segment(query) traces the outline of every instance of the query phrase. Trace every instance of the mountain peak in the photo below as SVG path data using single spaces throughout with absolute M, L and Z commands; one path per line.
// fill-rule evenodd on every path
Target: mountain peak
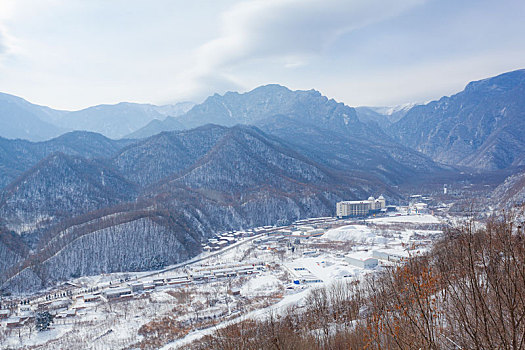
M 521 86 L 525 85 L 525 69 L 518 70 L 507 72 L 496 76 L 483 79 L 476 81 L 470 82 L 466 87 L 464 91 L 467 93 L 479 92 L 484 91 L 484 92 L 491 91 L 507 91 L 516 88 L 516 86 Z
M 267 85 L 262 85 L 255 88 L 248 92 L 246 93 L 266 92 L 274 92 L 272 93 L 281 92 L 291 92 L 293 91 L 283 85 L 275 84 L 265 84 Z
M 389 129 L 390 133 L 405 145 L 413 148 L 431 157 L 435 160 L 446 164 L 468 166 L 488 170 L 494 170 L 525 165 L 525 144 L 523 118 L 525 107 L 525 70 L 523 69 L 501 74 L 497 76 L 469 83 L 463 92 L 412 108 L 406 115 Z
M 216 94 L 208 98 L 201 104 L 196 106 L 187 113 L 178 118 L 179 122 L 190 128 L 209 123 L 230 126 L 241 124 L 254 125 L 277 115 L 288 116 L 294 116 L 300 120 L 319 125 L 328 123 L 337 128 L 345 128 L 359 124 L 354 109 L 322 95 L 318 90 L 300 90 L 294 91 L 284 86 L 277 84 L 267 84 L 244 93 L 230 92 L 223 95 Z

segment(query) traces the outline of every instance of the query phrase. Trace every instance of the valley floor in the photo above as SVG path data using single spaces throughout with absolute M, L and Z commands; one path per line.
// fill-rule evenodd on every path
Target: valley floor
M 357 281 L 384 268 L 402 263 L 404 259 L 424 252 L 441 232 L 442 222 L 440 218 L 429 213 L 422 214 L 399 211 L 384 217 L 340 220 L 333 218 L 320 218 L 304 220 L 288 227 L 267 227 L 249 232 L 235 232 L 235 243 L 219 250 L 204 253 L 189 261 L 160 271 L 106 275 L 79 278 L 57 289 L 38 296 L 28 296 L 29 303 L 13 310 L 9 318 L 1 321 L 0 338 L 3 349 L 15 348 L 38 349 L 99 349 L 152 348 L 175 349 L 180 348 L 219 328 L 240 320 L 264 318 L 285 310 L 291 305 L 301 308 L 311 288 L 343 281 Z M 37 331 L 30 317 L 44 305 L 56 315 L 49 330 Z M 18 318 L 19 324 L 13 324 Z

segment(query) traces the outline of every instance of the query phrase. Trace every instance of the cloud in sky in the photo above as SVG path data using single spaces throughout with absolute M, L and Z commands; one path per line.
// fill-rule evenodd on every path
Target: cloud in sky
M 416 5 L 421 4 L 423 0 L 390 1 L 386 0 L 326 0 L 322 1 L 306 0 L 253 0 L 237 4 L 221 14 L 220 36 L 199 46 L 195 54 L 195 66 L 183 75 L 184 86 L 180 88 L 193 93 L 208 93 L 207 88 L 211 82 L 220 86 L 219 90 L 239 88 L 243 84 L 233 75 L 228 73 L 236 64 L 265 60 L 291 68 L 307 65 L 308 61 L 321 54 L 342 35 L 356 29 L 398 14 Z
M 13 42 L 12 44 L 13 39 L 9 36 L 5 28 L 0 24 L 0 65 L 2 61 L 12 50 Z
M 0 60 L 9 53 L 13 51 L 14 45 L 14 39 L 8 32 L 3 22 L 11 16 L 13 9 L 13 2 L 0 1 Z
M 5 36 L 2 30 L 0 28 L 0 57 L 7 52 L 7 45 Z
M 153 1 L 131 0 L 0 0 L 0 84 L 2 91 L 23 97 L 33 102 L 59 108 L 76 109 L 96 104 L 124 101 L 168 103 L 189 99 L 199 102 L 208 95 L 229 90 L 246 91 L 262 84 L 279 83 L 294 89 L 315 89 L 350 105 L 383 105 L 427 100 L 458 91 L 469 81 L 523 67 L 525 52 L 522 42 L 525 32 L 525 24 L 521 17 L 525 10 L 525 2 L 521 0 L 395 0 L 192 0 L 157 0 Z

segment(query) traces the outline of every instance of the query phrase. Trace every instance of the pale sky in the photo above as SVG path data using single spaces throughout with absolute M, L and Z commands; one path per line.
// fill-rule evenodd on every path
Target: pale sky
M 525 67 L 525 1 L 519 0 L 187 0 L 0 0 L 0 91 L 23 97 L 31 102 L 61 109 L 78 109 L 98 104 L 124 101 L 161 104 L 189 100 L 200 103 L 207 95 L 229 91 L 247 91 L 264 84 L 277 83 L 293 89 L 317 89 L 327 96 L 352 106 L 366 105 L 387 106 L 411 102 L 423 102 L 460 91 L 470 81 Z

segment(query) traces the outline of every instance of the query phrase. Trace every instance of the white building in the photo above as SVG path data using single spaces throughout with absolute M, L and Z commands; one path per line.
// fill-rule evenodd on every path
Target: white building
M 124 287 L 126 288 L 112 288 L 107 290 L 103 292 L 105 296 L 108 300 L 120 298 L 122 296 L 131 294 L 132 292 L 131 288 L 130 288 Z
M 414 203 L 411 208 L 411 211 L 417 213 L 422 214 L 429 213 L 428 206 L 426 203 Z
M 338 202 L 336 206 L 336 216 L 341 218 L 344 217 L 356 217 L 369 215 L 371 212 L 378 211 L 386 207 L 386 201 L 382 195 L 376 199 L 371 196 L 367 200 L 357 201 L 346 201 Z
M 367 269 L 371 269 L 375 268 L 378 264 L 378 259 L 376 258 L 371 257 L 351 256 L 346 256 L 345 259 L 349 264 L 360 268 Z
M 383 250 L 375 250 L 372 252 L 372 256 L 377 259 L 382 260 L 393 262 L 400 262 L 404 260 L 408 259 L 408 253 L 401 251 L 385 249 Z

